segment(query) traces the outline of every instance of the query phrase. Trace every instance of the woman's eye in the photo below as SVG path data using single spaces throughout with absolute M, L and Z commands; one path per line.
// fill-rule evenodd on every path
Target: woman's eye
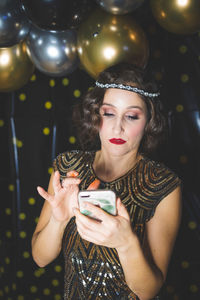
M 110 117 L 115 115 L 112 113 L 105 112 L 104 111 L 103 116 L 105 116 Z
M 136 115 L 127 115 L 129 116 L 125 116 L 130 120 L 137 120 L 138 118 L 138 116 Z

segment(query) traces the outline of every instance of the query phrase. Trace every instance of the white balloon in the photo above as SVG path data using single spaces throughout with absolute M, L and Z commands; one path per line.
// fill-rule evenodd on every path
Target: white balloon
M 75 30 L 57 31 L 51 31 L 45 30 L 33 25 L 27 37 L 26 42 L 28 49 L 29 54 L 32 61 L 37 69 L 46 74 L 52 76 L 62 76 L 70 73 L 74 71 L 78 67 L 79 61 L 76 44 L 76 34 Z

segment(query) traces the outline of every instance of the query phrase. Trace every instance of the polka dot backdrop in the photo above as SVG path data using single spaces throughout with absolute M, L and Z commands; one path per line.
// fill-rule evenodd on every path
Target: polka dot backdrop
M 40 268 L 34 263 L 31 253 L 31 238 L 39 216 L 43 201 L 38 195 L 36 189 L 37 184 L 47 188 L 49 177 L 52 171 L 52 160 L 61 152 L 79 147 L 76 134 L 71 119 L 73 105 L 79 102 L 85 91 L 94 85 L 94 80 L 84 71 L 79 68 L 69 75 L 58 78 L 50 78 L 36 70 L 26 85 L 16 92 L 0 94 L 0 123 L 1 145 L 0 149 L 1 175 L 0 186 L 1 190 L 0 213 L 1 224 L 0 229 L 0 299 L 32 300 L 50 299 L 61 300 L 63 293 L 63 259 L 62 254 L 53 262 L 44 268 Z M 156 23 L 148 9 L 139 11 L 136 17 L 146 32 L 150 45 L 150 54 L 149 65 L 154 68 L 154 75 L 161 88 L 163 99 L 168 112 L 170 134 L 168 146 L 163 153 L 163 158 L 167 165 L 177 172 L 183 181 L 183 216 L 181 226 L 169 268 L 168 276 L 162 292 L 164 300 L 189 300 L 200 299 L 199 281 L 200 275 L 199 246 L 200 232 L 200 200 L 199 181 L 200 175 L 199 152 L 200 114 L 199 110 L 200 102 L 200 37 L 199 33 L 188 36 L 179 36 L 167 32 Z

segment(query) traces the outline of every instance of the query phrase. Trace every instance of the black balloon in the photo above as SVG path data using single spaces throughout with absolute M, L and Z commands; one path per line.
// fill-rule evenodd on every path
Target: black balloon
M 94 0 L 71 0 L 73 1 L 65 0 L 21 0 L 23 8 L 27 15 L 33 23 L 43 29 L 52 30 L 63 30 L 77 28 L 82 21 L 87 17 L 88 13 L 92 10 L 95 5 Z
M 22 9 L 18 0 L 12 1 L 14 0 L 0 0 L 0 47 L 10 47 L 16 44 L 17 44 L 25 38 L 28 33 L 30 28 L 30 24 L 29 20 L 26 15 Z

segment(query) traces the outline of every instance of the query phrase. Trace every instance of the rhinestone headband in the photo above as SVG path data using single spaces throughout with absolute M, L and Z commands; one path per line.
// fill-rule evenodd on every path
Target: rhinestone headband
M 161 94 L 159 92 L 155 93 L 151 93 L 144 90 L 140 89 L 136 87 L 133 87 L 129 85 L 117 84 L 113 83 L 109 84 L 108 83 L 104 84 L 97 81 L 95 82 L 97 83 L 95 83 L 97 87 L 109 89 L 107 88 L 115 88 L 125 90 L 131 91 L 147 97 L 157 97 Z

